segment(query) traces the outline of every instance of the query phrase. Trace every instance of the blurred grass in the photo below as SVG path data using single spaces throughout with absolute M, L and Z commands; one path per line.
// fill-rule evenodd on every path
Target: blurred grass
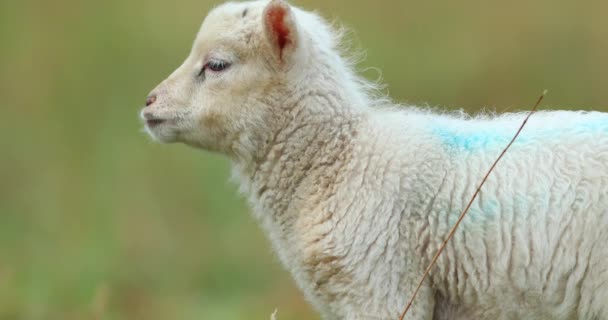
M 0 319 L 267 319 L 276 306 L 281 319 L 317 319 L 271 253 L 269 245 L 228 180 L 229 164 L 220 157 L 178 146 L 162 146 L 151 143 L 141 131 L 137 113 L 147 93 L 184 59 L 202 19 L 214 3 L 207 1 L 146 1 L 6 0 L 0 3 L 0 95 L 3 113 L 0 136 Z M 402 102 L 458 107 L 473 111 L 483 108 L 500 110 L 527 108 L 544 88 L 551 90 L 546 104 L 558 107 L 608 110 L 608 18 L 608 1 L 515 1 L 504 3 L 466 0 L 452 3 L 401 1 L 368 2 L 303 0 L 296 3 L 354 28 L 358 44 L 367 49 L 368 58 L 360 67 L 380 67 L 393 97 Z M 379 74 L 367 71 L 369 78 Z

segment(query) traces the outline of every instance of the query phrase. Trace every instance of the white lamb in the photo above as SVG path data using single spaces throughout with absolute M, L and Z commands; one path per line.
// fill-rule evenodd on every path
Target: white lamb
M 225 3 L 207 15 L 186 62 L 152 92 L 141 114 L 150 135 L 160 142 L 178 142 L 227 155 L 234 164 L 235 175 L 280 258 L 306 296 L 325 319 L 398 319 L 423 271 L 489 167 L 521 123 L 523 114 L 472 118 L 395 105 L 373 93 L 373 86 L 355 74 L 350 64 L 339 53 L 339 35 L 317 15 L 288 5 L 283 0 Z M 422 288 L 407 319 L 608 319 L 608 113 L 555 111 L 536 114 L 490 178 L 470 212 Z

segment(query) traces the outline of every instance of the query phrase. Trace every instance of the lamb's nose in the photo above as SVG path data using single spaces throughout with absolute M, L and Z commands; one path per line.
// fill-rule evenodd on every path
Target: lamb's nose
M 157 96 L 153 94 L 153 95 L 148 96 L 146 100 L 146 106 L 150 106 L 151 105 L 157 100 Z

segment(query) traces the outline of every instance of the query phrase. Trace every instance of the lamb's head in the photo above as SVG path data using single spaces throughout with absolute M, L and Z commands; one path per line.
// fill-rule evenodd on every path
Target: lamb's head
M 310 78 L 310 59 L 314 59 L 313 42 L 324 41 L 324 35 L 316 35 L 314 40 L 302 25 L 319 24 L 310 27 L 314 33 L 327 33 L 326 38 L 331 38 L 331 33 L 316 15 L 292 7 L 283 0 L 258 1 L 225 4 L 212 10 L 204 21 L 188 57 L 179 68 L 151 92 L 141 113 L 147 131 L 156 140 L 162 142 L 181 142 L 204 149 L 229 154 L 250 143 L 252 149 L 255 141 L 268 140 L 268 128 L 272 128 L 281 117 L 285 107 L 284 99 L 296 84 Z

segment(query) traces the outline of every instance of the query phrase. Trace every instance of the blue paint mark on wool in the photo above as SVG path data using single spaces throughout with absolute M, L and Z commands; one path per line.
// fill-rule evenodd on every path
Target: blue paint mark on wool
M 498 215 L 498 211 L 501 207 L 496 199 L 486 200 L 477 203 L 468 211 L 466 219 L 469 219 L 466 221 L 473 223 L 477 223 L 495 219 Z M 455 211 L 449 222 L 455 223 L 457 219 L 462 212 Z M 478 197 L 477 201 L 481 201 Z
M 598 119 L 594 120 L 584 123 L 582 123 L 579 127 L 581 130 L 586 131 L 601 133 L 608 133 L 608 116 Z
M 434 133 L 442 140 L 443 144 L 452 149 L 455 149 L 467 151 L 474 151 L 482 149 L 491 149 L 502 146 L 503 147 L 509 142 L 512 137 L 512 134 L 507 134 L 503 132 L 493 131 L 488 129 L 477 131 L 465 131 L 438 127 L 434 129 Z
M 465 123 L 462 127 L 437 125 L 433 129 L 433 133 L 440 138 L 444 145 L 453 150 L 458 150 L 470 152 L 477 151 L 487 151 L 505 147 L 514 136 L 519 124 L 514 124 L 511 128 L 499 127 L 495 129 L 488 126 L 477 128 L 467 127 Z M 535 129 L 529 128 L 525 128 L 517 139 L 516 144 L 530 142 L 534 140 L 541 141 L 562 139 L 576 135 L 603 134 L 608 134 L 608 114 L 601 114 L 600 116 L 588 117 L 566 124 L 555 124 Z

